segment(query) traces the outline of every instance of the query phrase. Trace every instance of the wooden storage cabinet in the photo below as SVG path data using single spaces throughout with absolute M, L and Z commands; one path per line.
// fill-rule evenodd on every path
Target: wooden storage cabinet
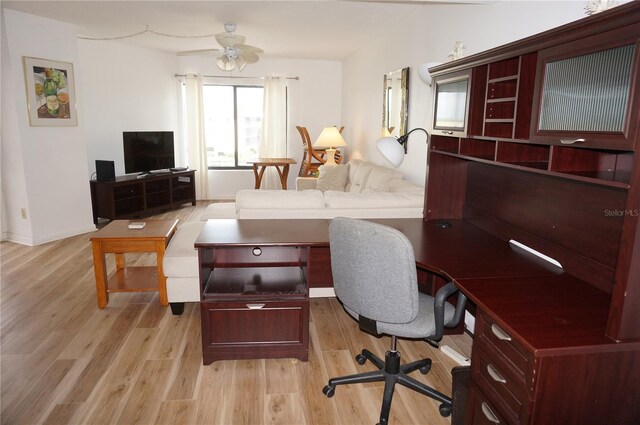
M 640 37 L 640 22 L 619 29 L 608 31 L 542 50 L 538 56 L 530 140 L 534 143 L 631 151 L 635 149 L 640 98 L 636 93 L 639 85 Z M 567 98 L 576 98 L 576 102 L 567 102 Z
M 166 209 L 176 208 L 185 203 L 195 204 L 195 170 L 152 175 L 141 178 L 131 175 L 118 177 L 112 181 L 105 181 L 91 180 L 90 185 L 94 223 L 97 224 L 99 218 L 112 220 L 139 217 L 153 214 Z
M 235 246 L 199 247 L 201 291 L 201 316 L 203 364 L 209 364 L 216 360 L 230 359 L 294 357 L 304 361 L 308 360 L 309 299 L 306 278 L 306 261 L 308 248 L 295 246 Z

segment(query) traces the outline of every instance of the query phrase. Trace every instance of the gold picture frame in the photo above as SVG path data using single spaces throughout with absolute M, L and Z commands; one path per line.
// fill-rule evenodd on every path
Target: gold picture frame
M 78 126 L 76 103 L 74 72 L 72 63 L 24 56 L 23 59 L 25 74 L 29 120 L 31 126 Z

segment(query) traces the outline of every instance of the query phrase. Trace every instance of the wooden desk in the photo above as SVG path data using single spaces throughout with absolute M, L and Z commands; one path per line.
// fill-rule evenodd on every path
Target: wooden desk
M 164 306 L 168 305 L 166 286 L 166 278 L 163 271 L 163 260 L 165 249 L 171 238 L 176 231 L 178 220 L 145 220 L 146 226 L 142 229 L 128 229 L 129 220 L 114 220 L 91 237 L 98 307 L 105 308 L 108 303 L 108 292 L 136 292 L 159 291 L 160 303 Z M 146 252 L 156 253 L 156 267 L 147 266 L 125 267 L 125 253 L 143 253 Z M 116 273 L 108 280 L 105 262 L 105 253 L 114 253 L 116 260 Z
M 289 169 L 291 164 L 296 164 L 295 160 L 291 158 L 259 158 L 255 160 L 248 161 L 248 163 L 252 164 L 255 178 L 255 189 L 260 189 L 262 178 L 267 167 L 272 166 L 276 168 L 280 177 L 281 185 L 283 190 L 287 190 L 287 180 Z
M 413 245 L 417 268 L 454 282 L 477 308 L 471 372 L 472 380 L 467 408 L 467 423 L 475 423 L 485 417 L 485 410 L 489 408 L 502 423 L 517 424 L 572 423 L 631 423 L 640 416 L 640 404 L 629 402 L 622 407 L 621 395 L 628 400 L 640 400 L 640 384 L 628 377 L 640 375 L 640 342 L 617 343 L 605 335 L 611 295 L 464 220 L 446 220 L 449 226 L 442 226 L 442 220 L 400 219 L 379 219 L 373 221 L 396 228 L 404 233 Z M 215 261 L 226 267 L 252 258 L 251 249 L 256 246 L 327 248 L 329 220 L 218 220 L 215 228 L 208 225 L 196 243 L 198 247 L 233 245 L 242 249 L 233 254 L 216 255 Z M 330 258 L 300 255 L 300 265 L 306 268 L 307 280 L 313 279 L 313 274 L 330 269 Z M 281 253 L 267 260 L 270 264 L 287 265 L 292 260 Z

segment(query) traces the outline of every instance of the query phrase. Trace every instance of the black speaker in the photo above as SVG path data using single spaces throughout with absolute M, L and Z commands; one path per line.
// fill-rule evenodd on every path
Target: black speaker
M 110 181 L 115 180 L 115 170 L 114 161 L 96 160 L 96 180 L 103 181 Z

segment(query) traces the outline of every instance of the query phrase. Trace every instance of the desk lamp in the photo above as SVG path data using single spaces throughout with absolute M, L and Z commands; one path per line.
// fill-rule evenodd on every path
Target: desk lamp
M 312 147 L 324 149 L 327 155 L 325 166 L 333 166 L 337 165 L 334 157 L 336 149 L 335 148 L 347 146 L 337 127 L 325 127 Z
M 417 130 L 424 131 L 427 137 L 426 140 L 428 144 L 429 134 L 424 128 L 416 128 L 397 138 L 393 136 L 382 137 L 376 141 L 377 148 L 380 152 L 394 167 L 398 167 L 402 163 L 404 156 L 407 152 L 408 138 L 411 133 Z

